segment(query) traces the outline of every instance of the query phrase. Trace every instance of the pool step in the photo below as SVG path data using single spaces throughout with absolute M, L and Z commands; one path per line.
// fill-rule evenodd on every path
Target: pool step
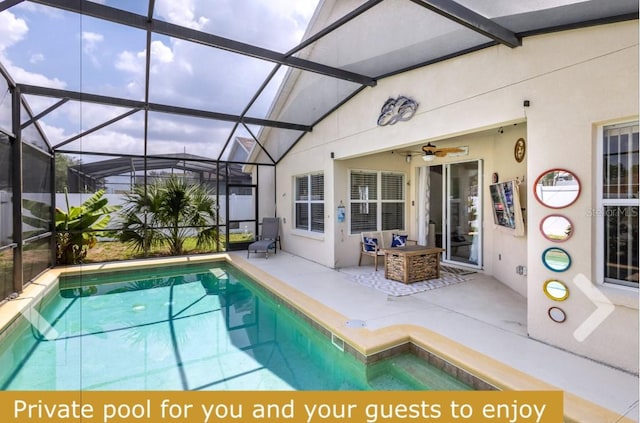
M 415 390 L 422 390 L 423 388 L 418 385 L 414 385 L 412 381 L 405 380 L 404 375 L 388 373 L 386 374 L 382 374 L 369 379 L 368 382 L 370 389 L 377 391 L 392 391 Z
M 385 368 L 386 372 L 380 372 L 379 376 L 374 376 L 370 379 L 370 383 L 374 389 L 380 389 L 373 385 L 383 381 L 379 378 L 387 379 L 383 382 L 389 383 L 390 378 L 397 379 L 398 381 L 407 385 L 412 389 L 425 390 L 437 390 L 441 391 L 452 390 L 468 390 L 470 387 L 441 370 L 427 363 L 421 359 L 411 354 L 404 354 L 399 356 L 392 358 L 383 364 Z

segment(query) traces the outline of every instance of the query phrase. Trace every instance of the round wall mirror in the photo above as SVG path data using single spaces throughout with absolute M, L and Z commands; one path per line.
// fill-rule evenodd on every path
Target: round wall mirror
M 545 266 L 549 269 L 556 272 L 561 272 L 566 271 L 570 267 L 571 263 L 571 259 L 568 253 L 564 250 L 556 247 L 552 247 L 545 250 L 542 254 L 542 260 Z
M 545 282 L 543 288 L 544 293 L 551 299 L 555 301 L 563 301 L 568 298 L 569 294 L 568 287 L 562 282 L 554 279 L 550 279 Z
M 564 169 L 552 169 L 540 175 L 536 180 L 534 187 L 534 194 L 537 200 L 542 204 L 551 208 L 564 208 L 574 203 L 577 199 L 580 193 L 580 183 L 576 175 L 569 171 Z
M 573 233 L 573 226 L 571 221 L 565 216 L 557 214 L 553 214 L 545 217 L 540 224 L 540 232 L 549 240 L 555 242 L 563 242 L 570 238 Z
M 566 320 L 566 316 L 565 312 L 561 309 L 557 307 L 553 307 L 549 308 L 548 313 L 549 317 L 555 322 L 560 323 L 564 322 Z

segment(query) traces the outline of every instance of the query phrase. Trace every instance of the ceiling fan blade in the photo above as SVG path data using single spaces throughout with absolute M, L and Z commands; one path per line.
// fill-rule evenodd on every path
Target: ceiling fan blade
M 447 147 L 438 149 L 438 151 L 443 151 L 447 153 L 451 153 L 464 152 L 464 150 L 458 147 L 452 147 L 446 148 Z
M 434 151 L 434 155 L 437 157 L 443 157 L 447 155 L 448 153 L 448 152 L 441 149 Z

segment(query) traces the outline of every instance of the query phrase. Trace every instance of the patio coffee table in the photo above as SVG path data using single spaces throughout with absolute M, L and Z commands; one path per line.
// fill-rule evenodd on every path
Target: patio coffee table
M 385 278 L 398 281 L 407 284 L 440 277 L 440 254 L 445 250 L 441 248 L 430 248 L 418 245 L 411 246 L 383 249 L 385 256 Z

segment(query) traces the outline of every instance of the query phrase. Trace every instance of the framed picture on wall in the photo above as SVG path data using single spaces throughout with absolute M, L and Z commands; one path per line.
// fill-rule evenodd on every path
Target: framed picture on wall
M 513 194 L 512 181 L 500 183 L 490 185 L 490 192 L 492 201 L 494 222 L 497 225 L 508 228 L 515 229 L 515 214 L 513 198 Z
M 519 138 L 516 142 L 514 148 L 514 156 L 515 160 L 519 163 L 523 161 L 526 151 L 526 144 L 524 138 Z
M 492 207 L 494 222 L 497 227 L 513 231 L 514 235 L 522 235 L 524 231 L 524 224 L 521 211 L 519 197 L 519 190 L 516 181 L 507 181 L 490 185 L 490 192 L 492 203 Z

